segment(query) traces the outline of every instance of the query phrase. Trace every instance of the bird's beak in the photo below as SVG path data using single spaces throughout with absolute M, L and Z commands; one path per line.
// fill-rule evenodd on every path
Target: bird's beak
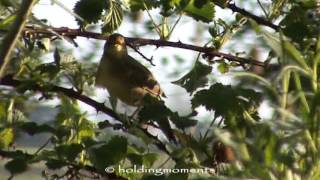
M 119 44 L 115 44 L 114 46 L 115 46 L 117 51 L 122 51 L 123 50 L 123 46 Z

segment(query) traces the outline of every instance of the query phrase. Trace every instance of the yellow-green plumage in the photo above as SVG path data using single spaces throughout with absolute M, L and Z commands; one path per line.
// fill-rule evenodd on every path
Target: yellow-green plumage
M 98 70 L 96 76 L 96 85 L 107 89 L 110 95 L 114 96 L 118 98 L 125 103 L 130 105 L 137 106 L 141 105 L 143 98 L 146 94 L 150 94 L 157 97 L 164 95 L 158 83 L 149 70 L 133 58 L 129 56 L 127 50 L 124 37 L 119 34 L 112 34 L 109 38 L 105 45 L 104 50 L 103 56 L 100 62 Z

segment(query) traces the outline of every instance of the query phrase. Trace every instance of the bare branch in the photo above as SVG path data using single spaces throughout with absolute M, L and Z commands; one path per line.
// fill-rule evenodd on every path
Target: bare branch
M 85 103 L 94 108 L 98 111 L 104 112 L 106 114 L 112 117 L 116 120 L 120 120 L 117 114 L 111 109 L 107 107 L 102 103 L 100 103 L 94 100 L 89 97 L 82 94 L 72 89 L 69 89 L 58 86 L 52 85 L 51 88 L 43 87 L 37 84 L 32 85 L 34 86 L 30 86 L 28 90 L 38 91 L 43 92 L 48 92 L 48 91 L 52 92 L 61 93 L 71 98 L 79 100 Z M 0 85 L 4 85 L 8 86 L 17 87 L 19 86 L 24 82 L 14 79 L 12 75 L 7 75 L 1 80 L 0 81 Z M 148 137 L 154 140 L 157 147 L 161 150 L 170 155 L 169 151 L 168 150 L 162 141 L 160 141 L 157 137 L 152 135 L 147 129 L 141 128 L 140 128 Z
M 210 57 L 218 57 L 226 59 L 226 60 L 238 62 L 242 64 L 250 64 L 260 66 L 264 66 L 264 63 L 256 60 L 240 57 L 225 53 L 220 52 L 214 49 L 215 48 L 197 46 L 183 43 L 179 41 L 175 42 L 163 40 L 159 40 L 139 38 L 126 37 L 126 42 L 135 46 L 156 45 L 154 46 L 160 47 L 165 46 L 190 50 L 203 53 Z M 67 36 L 70 38 L 82 37 L 98 39 L 103 40 L 107 40 L 108 36 L 102 34 L 91 32 L 85 31 L 81 31 L 77 29 L 71 29 L 63 27 L 64 28 L 51 28 L 50 29 L 42 28 L 28 27 L 24 29 L 25 35 L 31 34 L 35 34 L 41 37 L 49 37 L 56 36 L 50 31 L 53 31 L 63 36 Z
M 75 91 L 75 90 L 53 85 L 50 89 L 46 88 L 43 87 L 37 84 L 34 85 L 29 87 L 29 90 L 44 92 L 48 92 L 49 91 L 53 92 L 62 93 L 67 96 L 71 98 L 79 100 L 93 107 L 98 111 L 99 111 L 103 112 L 117 120 L 119 119 L 118 115 L 111 109 L 106 107 L 103 103 L 99 103 L 89 97 L 84 95 L 79 92 Z M 12 75 L 7 75 L 0 81 L 0 85 L 5 85 L 10 86 L 17 87 L 22 84 L 22 82 L 18 80 L 14 79 Z
M 137 49 L 134 45 L 131 44 L 127 44 L 127 45 L 140 55 L 140 56 L 150 63 L 151 65 L 155 66 L 155 64 L 153 62 L 153 56 L 150 58 L 147 57 Z
M 279 26 L 272 23 L 273 22 L 267 21 L 267 20 L 263 18 L 253 14 L 249 12 L 244 9 L 238 7 L 233 3 L 229 3 L 227 6 L 228 8 L 234 12 L 236 12 L 242 14 L 242 15 L 250 18 L 257 22 L 258 24 L 262 25 L 267 26 L 277 31 L 281 28 Z

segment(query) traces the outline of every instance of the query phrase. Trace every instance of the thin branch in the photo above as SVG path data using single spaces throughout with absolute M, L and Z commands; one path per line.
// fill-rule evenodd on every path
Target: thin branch
M 22 31 L 25 24 L 33 6 L 36 1 L 34 0 L 23 0 L 21 4 L 20 10 L 18 12 L 15 20 L 10 30 L 3 40 L 1 45 L 0 56 L 0 80 L 5 74 L 5 72 L 9 63 L 11 54 L 17 42 L 19 36 Z
M 87 96 L 83 95 L 79 92 L 76 91 L 72 89 L 69 89 L 58 86 L 51 86 L 51 88 L 43 87 L 37 84 L 33 84 L 35 85 L 30 86 L 28 90 L 38 91 L 43 92 L 48 92 L 48 91 L 52 92 L 61 93 L 71 98 L 79 100 L 85 103 L 94 108 L 98 111 L 104 112 L 106 114 L 112 117 L 116 120 L 120 120 L 117 114 L 111 109 L 107 107 L 102 103 L 100 103 L 94 100 Z M 154 136 L 147 131 L 148 130 L 143 128 L 139 127 L 147 136 L 155 141 L 155 145 L 161 150 L 170 155 L 170 153 L 163 142 L 159 140 L 156 136 Z M 13 79 L 13 75 L 7 75 L 1 80 L 0 81 L 0 85 L 3 85 L 17 87 L 23 84 L 23 82 L 18 80 Z
M 51 142 L 52 138 L 51 136 L 50 138 L 48 138 L 46 142 L 41 146 L 37 149 L 37 151 L 32 155 L 37 155 L 40 151 L 41 153 L 41 149 L 42 150 Z
M 151 15 L 145 2 L 145 0 L 143 3 L 146 11 L 155 29 L 159 36 L 161 35 L 161 31 L 157 24 L 155 22 Z
M 169 33 L 168 37 L 170 37 L 177 25 L 181 19 L 182 18 L 182 14 L 180 14 L 178 19 L 176 20 Z
M 137 46 L 154 45 L 158 47 L 165 46 L 177 48 L 190 50 L 203 53 L 207 56 L 212 57 L 218 57 L 226 59 L 226 60 L 238 62 L 242 64 L 250 64 L 260 66 L 265 66 L 263 62 L 252 59 L 240 57 L 225 53 L 220 52 L 213 48 L 197 46 L 183 43 L 179 41 L 175 42 L 163 40 L 156 40 L 152 39 L 136 38 L 126 37 L 126 42 L 133 45 Z M 51 31 L 53 31 L 63 36 L 67 36 L 71 38 L 82 37 L 98 39 L 103 40 L 107 40 L 108 36 L 97 33 L 85 31 L 81 31 L 78 29 L 71 29 L 63 27 L 64 28 L 50 28 L 50 31 L 48 29 L 44 28 L 27 27 L 24 30 L 25 35 L 32 34 L 36 34 L 42 37 L 51 37 L 55 35 Z
M 178 48 L 191 50 L 203 53 L 207 56 L 212 57 L 220 57 L 226 59 L 230 61 L 233 61 L 241 63 L 256 65 L 260 66 L 264 66 L 264 63 L 259 61 L 247 58 L 238 57 L 233 55 L 220 52 L 216 51 L 214 48 L 208 47 L 203 47 L 187 44 L 185 44 L 179 41 L 178 42 L 174 42 L 163 40 L 158 40 L 139 38 L 128 38 L 127 36 L 126 40 L 127 42 L 135 44 L 139 46 L 150 45 L 154 45 L 159 47 L 161 46 L 165 46 Z
M 134 45 L 130 44 L 126 44 L 136 52 L 143 58 L 147 61 L 153 66 L 155 66 L 155 64 L 153 62 L 153 56 L 150 58 L 147 57 L 137 49 Z
M 112 110 L 111 109 L 106 107 L 103 103 L 99 103 L 91 98 L 81 94 L 81 93 L 74 90 L 58 86 L 51 86 L 50 89 L 41 86 L 37 84 L 34 85 L 29 87 L 29 90 L 39 91 L 42 92 L 46 92 L 50 91 L 51 92 L 62 93 L 67 96 L 71 98 L 79 100 L 93 107 L 98 111 L 99 111 L 103 112 L 112 117 L 116 119 L 116 120 L 119 119 L 118 115 Z M 12 75 L 7 75 L 0 81 L 0 85 L 4 85 L 16 87 L 20 86 L 23 82 L 18 80 L 13 79 Z
M 257 23 L 262 25 L 267 26 L 277 31 L 281 28 L 279 26 L 272 23 L 273 22 L 267 21 L 267 20 L 263 18 L 253 14 L 249 12 L 244 9 L 238 7 L 234 4 L 232 3 L 230 3 L 226 6 L 234 12 L 236 12 L 241 14 L 252 19 L 257 22 Z
M 264 13 L 264 14 L 266 18 L 270 16 L 269 15 L 267 11 L 265 9 L 260 1 L 261 0 L 257 0 L 258 3 Z

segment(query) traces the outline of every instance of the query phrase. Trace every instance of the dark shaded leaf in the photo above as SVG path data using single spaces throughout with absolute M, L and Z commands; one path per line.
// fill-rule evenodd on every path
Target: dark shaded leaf
M 32 122 L 24 122 L 26 123 L 22 123 L 20 126 L 21 129 L 30 135 L 34 135 L 35 134 L 49 132 L 54 133 L 55 131 L 55 129 L 50 126 L 45 124 L 41 125 L 36 124 L 38 123 Z
M 27 163 L 25 159 L 17 158 L 18 159 L 14 159 L 10 161 L 5 164 L 5 168 L 12 174 L 16 174 L 21 173 L 27 170 Z
M 75 3 L 74 12 L 85 20 L 87 22 L 82 22 L 77 19 L 78 23 L 80 26 L 84 26 L 87 23 L 97 23 L 99 19 L 100 20 L 104 7 L 106 7 L 106 0 L 79 0 L 76 4 Z
M 45 163 L 48 168 L 53 170 L 62 168 L 62 167 L 66 165 L 66 164 L 65 162 L 60 160 L 50 159 L 49 161 L 48 159 L 46 163 Z
M 129 6 L 131 10 L 131 11 L 135 11 L 144 10 L 147 8 L 147 9 L 151 9 L 159 6 L 159 4 L 157 0 L 129 0 Z
M 56 150 L 59 157 L 67 160 L 71 162 L 75 160 L 79 153 L 82 151 L 83 147 L 81 144 L 64 144 L 66 145 L 62 145 L 55 147 L 55 151 Z
M 94 166 L 101 170 L 103 170 L 111 165 L 113 165 L 117 163 L 124 158 L 125 158 L 127 151 L 127 139 L 124 137 L 118 136 L 114 136 L 108 143 L 99 147 L 93 148 L 91 152 L 90 153 L 90 159 Z
M 127 157 L 130 161 L 132 165 L 133 164 L 139 166 L 143 164 L 143 162 L 142 155 L 130 153 L 130 154 L 127 155 Z
M 181 86 L 185 88 L 188 92 L 192 93 L 193 92 L 198 88 L 203 87 L 206 85 L 207 85 L 208 80 L 206 76 L 211 73 L 212 69 L 212 67 L 201 63 L 202 62 L 197 61 L 196 62 L 192 70 L 180 79 L 174 82 L 173 83 Z
M 208 1 L 204 4 L 205 3 L 196 3 L 197 0 L 190 0 L 189 4 L 187 6 L 184 10 L 187 14 L 193 18 L 198 21 L 199 20 L 208 23 L 212 21 L 214 17 L 215 10 L 214 9 L 214 5 L 212 2 Z M 198 6 L 201 6 L 201 8 L 197 7 Z M 198 5 L 196 6 L 194 5 Z
M 171 115 L 172 114 L 171 110 L 167 108 L 164 104 L 164 102 L 158 100 L 151 96 L 145 96 L 144 99 L 145 104 L 143 108 L 140 110 L 139 115 L 140 119 L 145 120 L 159 120 L 167 117 Z
M 219 83 L 216 83 L 206 90 L 202 90 L 196 93 L 195 97 L 193 98 L 192 103 L 193 107 L 197 107 L 202 105 L 206 107 L 206 109 L 215 111 L 215 116 L 226 116 L 230 113 L 235 114 L 242 114 L 243 110 L 250 108 L 251 105 L 256 105 L 261 99 L 261 95 L 253 90 L 249 89 L 234 89 L 229 85 L 225 86 Z
M 188 128 L 194 126 L 198 123 L 198 121 L 194 119 L 192 119 L 189 117 L 178 117 L 180 116 L 176 113 L 173 113 L 175 114 L 170 117 L 171 122 L 174 123 L 177 128 L 182 129 Z

